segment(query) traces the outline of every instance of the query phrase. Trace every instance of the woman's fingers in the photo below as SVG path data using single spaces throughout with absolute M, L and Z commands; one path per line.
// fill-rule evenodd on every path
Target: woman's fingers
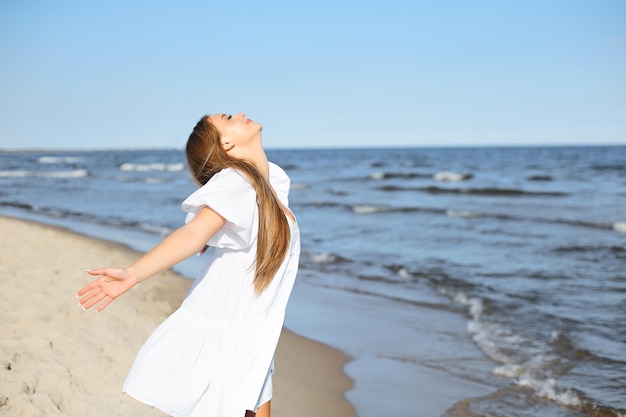
M 79 304 L 85 308 L 89 308 L 85 306 L 92 299 L 100 294 L 105 294 L 99 289 L 97 284 L 93 285 L 95 282 L 85 287 L 79 291 L 78 295 L 83 297 L 79 300 Z M 85 290 L 87 291 L 82 291 Z
M 100 268 L 87 270 L 86 272 L 91 275 L 96 276 L 101 275 L 105 275 L 108 269 L 111 269 L 107 267 L 103 268 Z
M 77 293 L 77 296 L 82 296 L 97 287 L 98 287 L 98 281 L 96 280 L 97 281 L 93 281 L 79 290 Z
M 100 312 L 104 310 L 113 300 L 113 298 L 107 297 L 96 310 L 96 312 Z
M 89 298 L 86 302 L 82 304 L 84 309 L 88 309 L 92 307 L 108 296 L 104 292 L 100 292 Z
M 77 297 L 82 297 L 78 302 L 84 309 L 88 309 L 100 303 L 97 309 L 98 313 L 108 306 L 112 300 L 130 289 L 137 282 L 129 279 L 125 269 L 109 267 L 85 271 L 93 276 L 98 277 L 90 283 L 86 285 L 77 292 Z

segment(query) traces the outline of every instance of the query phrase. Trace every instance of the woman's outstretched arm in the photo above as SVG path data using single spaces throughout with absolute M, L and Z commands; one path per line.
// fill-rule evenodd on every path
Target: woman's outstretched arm
M 100 303 L 97 309 L 98 313 L 105 309 L 113 300 L 127 291 L 138 283 L 147 279 L 160 272 L 169 268 L 202 249 L 208 240 L 223 227 L 226 220 L 210 208 L 205 207 L 190 222 L 171 233 L 159 244 L 127 268 L 109 267 L 89 270 L 88 273 L 99 277 L 78 291 L 77 296 L 82 297 L 79 302 L 84 308 L 88 309 Z

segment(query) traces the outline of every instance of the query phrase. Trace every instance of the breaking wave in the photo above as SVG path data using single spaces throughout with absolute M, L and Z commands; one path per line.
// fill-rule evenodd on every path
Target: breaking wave
M 90 175 L 89 171 L 84 169 L 76 169 L 78 170 L 64 171 L 30 171 L 16 170 L 0 171 L 0 178 L 22 177 L 36 177 L 59 178 L 81 178 L 86 177 Z
M 351 262 L 349 259 L 333 253 L 312 253 L 314 254 L 309 254 L 309 258 L 312 262 L 316 263 L 325 264 L 331 264 L 340 263 Z
M 38 158 L 38 162 L 43 164 L 66 163 L 77 163 L 82 162 L 86 159 L 83 157 L 61 156 L 42 156 Z
M 484 317 L 484 303 L 482 299 L 477 297 L 468 297 L 464 292 L 451 290 L 444 288 L 438 288 L 440 293 L 450 298 L 456 303 L 466 307 L 470 317 L 467 329 L 473 341 L 486 355 L 499 364 L 491 371 L 496 375 L 513 379 L 517 385 L 532 389 L 536 395 L 556 402 L 566 406 L 579 406 L 583 403 L 580 395 L 571 388 L 562 387 L 557 384 L 557 379 L 551 370 L 559 361 L 559 356 L 551 352 L 549 343 L 559 337 L 558 333 L 552 333 L 551 340 L 545 341 L 535 340 L 529 337 L 517 333 L 503 324 L 491 321 Z M 520 346 L 524 346 L 528 356 L 524 357 L 515 354 L 520 352 Z
M 185 164 L 181 163 L 170 164 L 160 163 L 138 164 L 132 163 L 124 163 L 119 166 L 120 171 L 135 171 L 139 172 L 162 171 L 171 171 L 175 172 L 184 170 Z
M 409 172 L 375 172 L 370 175 L 370 178 L 375 180 L 392 179 L 400 178 L 404 179 L 425 178 L 431 178 L 433 175 L 428 174 Z
M 435 174 L 433 177 L 436 181 L 443 182 L 456 182 L 465 181 L 473 178 L 473 174 L 469 173 L 463 173 L 443 171 Z
M 568 195 L 568 193 L 556 191 L 531 191 L 519 189 L 513 189 L 489 187 L 485 188 L 453 188 L 433 186 L 423 187 L 405 187 L 389 185 L 387 186 L 378 187 L 377 190 L 390 192 L 399 191 L 413 191 L 424 192 L 435 195 L 440 194 L 472 195 L 479 196 L 500 196 L 504 197 L 541 196 L 545 196 L 560 197 Z

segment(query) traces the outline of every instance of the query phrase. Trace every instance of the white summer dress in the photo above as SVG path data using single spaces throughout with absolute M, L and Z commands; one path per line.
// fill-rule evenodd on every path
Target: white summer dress
M 258 228 L 258 209 L 255 189 L 235 170 L 228 168 L 218 173 L 206 184 L 188 197 L 182 204 L 182 209 L 188 212 L 187 223 L 204 207 L 208 206 L 226 219 L 226 224 L 208 243 L 211 248 L 203 255 L 210 258 L 179 308 L 155 330 L 138 353 L 122 390 L 142 402 L 154 406 L 175 417 L 244 417 L 246 410 L 255 411 L 272 396 L 271 377 L 273 370 L 273 357 L 283 324 L 285 310 L 297 273 L 300 249 L 300 239 L 298 225 L 287 216 L 291 234 L 289 250 L 277 274 L 260 296 L 255 293 L 253 282 L 255 273 L 256 243 Z M 270 162 L 270 182 L 282 204 L 288 207 L 289 177 L 280 167 Z

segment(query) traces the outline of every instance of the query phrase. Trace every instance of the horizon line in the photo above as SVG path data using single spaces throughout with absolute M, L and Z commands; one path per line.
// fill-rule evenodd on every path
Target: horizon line
M 430 144 L 418 145 L 386 145 L 352 146 L 348 145 L 340 146 L 270 146 L 264 148 L 268 151 L 299 150 L 349 150 L 382 149 L 429 149 L 452 148 L 460 149 L 465 148 L 556 148 L 560 147 L 564 148 L 573 147 L 617 147 L 626 146 L 626 141 L 623 143 L 575 143 L 551 144 L 532 143 L 474 144 L 442 144 L 434 145 Z M 183 150 L 184 146 L 177 147 L 173 146 L 165 146 L 161 147 L 129 147 L 91 148 L 35 147 L 13 148 L 0 148 L 0 153 L 19 152 L 81 152 L 134 151 Z

